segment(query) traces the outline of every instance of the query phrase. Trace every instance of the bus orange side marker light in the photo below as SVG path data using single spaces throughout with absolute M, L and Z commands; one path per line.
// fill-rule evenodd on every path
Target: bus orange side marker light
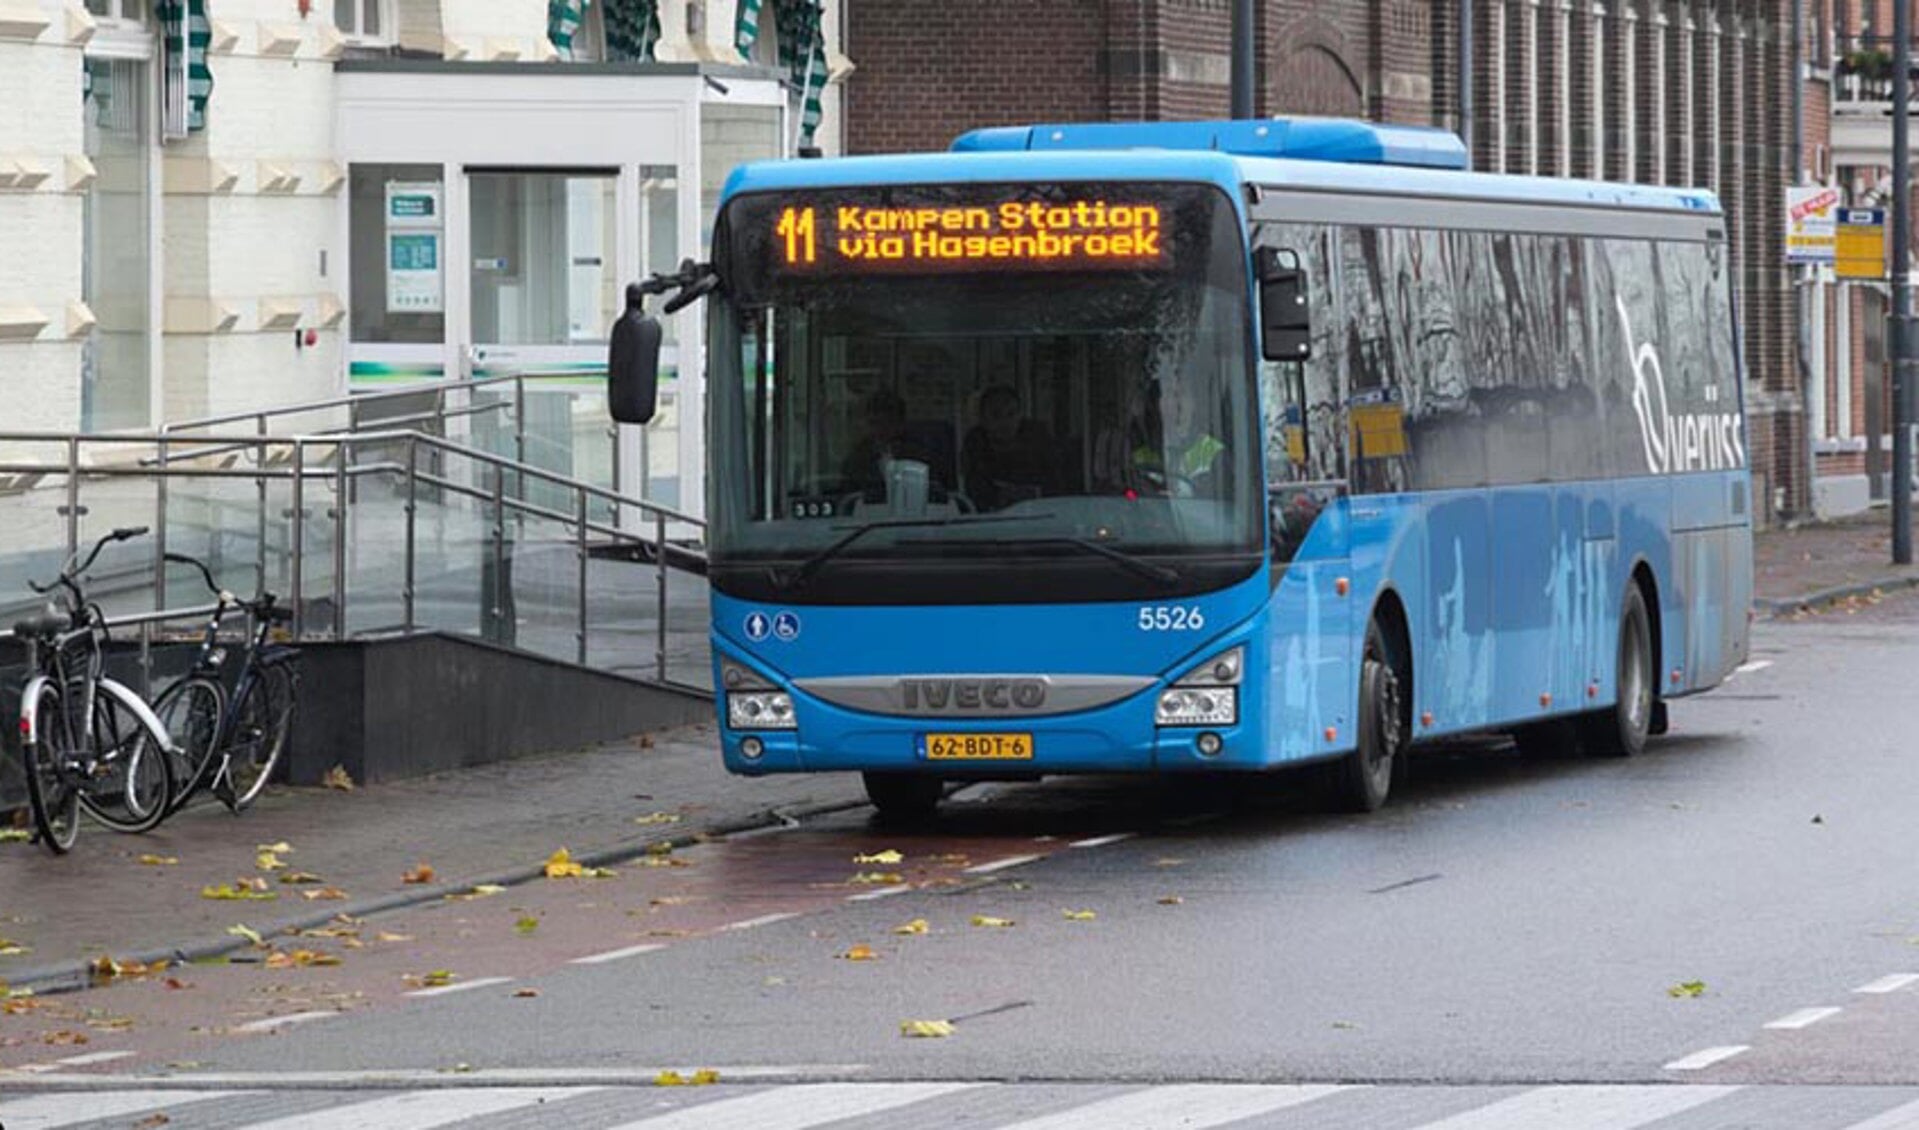
M 1421 723 L 1423 727 L 1430 728 L 1433 724 L 1433 715 L 1429 712 L 1422 712 L 1421 717 Z
M 1676 685 L 1680 683 L 1682 678 L 1682 671 L 1678 668 L 1674 668 L 1671 672 L 1670 678 L 1672 683 Z
M 1596 698 L 1599 690 L 1597 683 L 1587 685 L 1586 692 L 1588 698 Z
M 1350 587 L 1349 579 L 1344 577 L 1338 577 L 1335 582 L 1335 590 L 1338 595 L 1343 596 L 1348 594 Z
M 1336 727 L 1325 727 L 1324 734 L 1325 740 L 1329 742 L 1336 740 L 1337 731 Z
M 1539 704 L 1542 708 L 1551 706 L 1552 697 L 1550 693 L 1541 693 L 1539 696 Z

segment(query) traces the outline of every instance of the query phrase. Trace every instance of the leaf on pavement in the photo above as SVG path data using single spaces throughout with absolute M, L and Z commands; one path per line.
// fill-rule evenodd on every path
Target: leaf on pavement
M 977 914 L 971 917 L 971 924 L 977 927 L 1006 928 L 1016 925 L 1015 920 L 985 915 Z
M 905 857 L 897 850 L 887 849 L 875 853 L 855 855 L 852 860 L 855 864 L 870 864 L 893 865 L 901 863 Z
M 483 897 L 502 893 L 508 888 L 498 884 L 478 884 L 473 887 L 470 894 L 479 897 Z
M 927 920 L 923 918 L 917 918 L 893 928 L 892 933 L 896 935 L 926 935 L 929 931 L 929 925 Z
M 403 884 L 428 884 L 434 882 L 435 872 L 432 866 L 426 863 L 420 863 L 402 875 Z
M 260 853 L 287 854 L 294 850 L 291 844 L 283 840 L 268 844 L 257 844 L 255 850 Z
M 1096 919 L 1097 915 L 1095 911 L 1088 909 L 1063 909 L 1062 914 L 1065 919 L 1075 921 L 1090 921 Z
M 0 843 L 9 842 L 29 842 L 31 835 L 30 830 L 25 828 L 9 828 L 0 829 Z
M 264 940 L 258 932 L 243 924 L 237 924 L 226 929 L 226 933 L 231 936 L 242 937 L 255 946 L 264 946 Z
M 1698 981 L 1689 981 L 1676 984 L 1667 989 L 1668 996 L 1674 998 L 1696 998 L 1704 994 L 1706 987 L 1704 982 Z
M 544 867 L 545 877 L 553 879 L 583 877 L 586 869 L 572 858 L 568 849 L 563 847 L 553 853 L 546 861 Z
M 531 935 L 539 928 L 540 922 L 538 918 L 528 915 L 523 915 L 515 922 L 515 930 L 522 935 Z
M 848 880 L 848 884 L 861 885 L 896 885 L 903 882 L 902 874 L 895 872 L 862 872 L 854 875 Z
M 412 935 L 388 931 L 381 931 L 375 937 L 375 941 L 390 943 L 406 942 L 414 940 Z
M 838 956 L 843 959 L 850 961 L 872 961 L 877 960 L 878 956 L 870 946 L 863 944 L 856 944 Z
M 256 856 L 256 869 L 263 871 L 271 871 L 284 870 L 288 865 L 281 860 L 275 852 L 269 851 L 261 851 Z
M 642 825 L 656 825 L 678 823 L 682 818 L 680 814 L 664 812 L 655 812 L 634 818 L 634 823 Z
M 147 1130 L 168 1125 L 171 1121 L 171 1117 L 163 1112 L 156 1112 L 134 1124 L 136 1130 Z
M 85 1045 L 90 1041 L 86 1033 L 68 1030 L 57 1030 L 45 1033 L 41 1038 L 41 1043 L 53 1046 L 72 1046 Z
M 212 900 L 272 900 L 278 897 L 276 892 L 255 890 L 248 886 L 232 884 L 203 886 L 199 897 Z
M 301 897 L 308 901 L 333 901 L 344 900 L 348 898 L 348 893 L 338 887 L 329 886 L 301 892 Z
M 268 957 L 265 963 L 266 967 L 275 969 L 311 966 L 336 966 L 342 964 L 342 959 L 334 955 L 306 949 L 298 949 L 288 952 L 275 952 Z
M 539 989 L 528 987 L 522 987 L 514 991 L 511 996 L 515 998 L 537 998 L 540 994 Z
M 131 960 L 123 961 L 117 960 L 108 955 L 103 955 L 89 962 L 90 977 L 96 984 L 123 978 L 139 977 L 164 970 L 168 963 L 163 959 L 148 963 L 143 963 Z
M 313 873 L 302 871 L 287 871 L 278 876 L 278 882 L 285 885 L 314 884 L 323 882 L 321 877 Z
M 1157 901 L 1159 905 L 1181 905 L 1183 902 L 1183 897 L 1175 895 L 1169 895 L 1159 898 Z
M 634 861 L 640 866 L 652 868 L 681 868 L 693 866 L 690 861 L 674 856 L 656 854 L 642 857 Z
M 457 979 L 458 975 L 452 971 L 444 969 L 437 969 L 421 974 L 408 974 L 403 976 L 403 982 L 413 987 L 440 987 L 448 985 Z
M 698 1069 L 690 1075 L 682 1075 L 679 1071 L 668 1070 L 660 1072 L 654 1079 L 655 1086 L 705 1086 L 717 1083 L 719 1079 L 719 1071 L 712 1069 Z
M 906 1020 L 901 1022 L 900 1029 L 902 1037 L 913 1038 L 939 1038 L 950 1036 L 955 1030 L 953 1023 L 947 1020 L 936 1019 L 934 1020 Z
M 32 948 L 0 936 L 0 957 L 23 955 L 31 952 Z
M 337 764 L 322 777 L 322 783 L 325 787 L 341 791 L 352 791 L 357 787 L 349 773 L 341 766 Z
M 166 866 L 177 865 L 179 861 L 177 857 L 171 856 L 163 856 L 150 853 L 139 855 L 137 862 L 142 865 L 153 866 Z
M 175 991 L 189 989 L 193 987 L 192 983 L 188 982 L 176 977 L 166 977 L 162 983 L 165 989 Z

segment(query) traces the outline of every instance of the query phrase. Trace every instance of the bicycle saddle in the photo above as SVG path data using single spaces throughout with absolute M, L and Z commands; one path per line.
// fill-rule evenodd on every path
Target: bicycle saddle
M 50 638 L 67 629 L 69 625 L 68 617 L 62 615 L 45 614 L 16 622 L 13 626 L 13 631 L 16 637 L 22 639 L 37 639 Z

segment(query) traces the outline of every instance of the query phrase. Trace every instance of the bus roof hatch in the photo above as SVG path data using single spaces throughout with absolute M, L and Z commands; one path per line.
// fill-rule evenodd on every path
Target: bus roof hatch
M 1469 159 L 1460 137 L 1442 129 L 1378 124 L 1349 118 L 1275 118 L 1269 119 L 1175 122 L 1069 123 L 979 129 L 959 136 L 950 147 L 955 152 L 1000 152 L 1013 150 L 1164 149 L 1211 150 L 1244 156 L 1464 170 Z

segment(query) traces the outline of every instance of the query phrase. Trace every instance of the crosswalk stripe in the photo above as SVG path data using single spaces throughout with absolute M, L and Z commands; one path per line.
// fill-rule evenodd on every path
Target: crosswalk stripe
M 1910 1102 L 1848 1127 L 1844 1130 L 1919 1130 L 1919 1101 Z
M 718 1130 L 722 1128 L 751 1128 L 755 1130 L 801 1130 L 826 1123 L 873 1114 L 982 1086 L 974 1083 L 871 1083 L 867 1084 L 806 1084 L 778 1088 L 674 1111 L 624 1124 L 615 1130 Z
M 44 1130 L 86 1122 L 172 1108 L 207 1099 L 254 1093 L 225 1091 L 141 1090 L 113 1092 L 96 1092 L 81 1096 L 66 1094 L 48 1094 L 0 1103 L 0 1124 L 11 1130 Z
M 1537 1130 L 1543 1126 L 1558 1130 L 1628 1130 L 1702 1105 L 1738 1091 L 1738 1086 L 1672 1085 L 1578 1085 L 1545 1087 L 1531 1090 L 1482 1108 L 1421 1126 L 1416 1130 Z
M 249 1126 L 246 1130 L 386 1130 L 393 1127 L 423 1130 L 589 1093 L 599 1088 L 502 1088 L 434 1089 L 399 1093 L 376 1099 L 277 1119 Z
M 1005 1130 L 1156 1130 L 1176 1125 L 1183 1130 L 1202 1130 L 1314 1101 L 1352 1087 L 1329 1085 L 1176 1084 L 1132 1092 L 1001 1128 Z

